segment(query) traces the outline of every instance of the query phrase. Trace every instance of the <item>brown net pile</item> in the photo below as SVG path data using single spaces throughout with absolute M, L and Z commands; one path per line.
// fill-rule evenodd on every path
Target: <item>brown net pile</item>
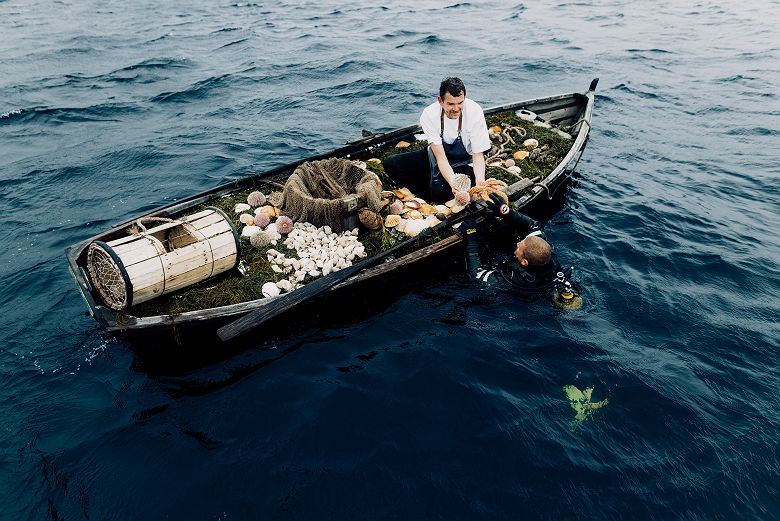
M 335 231 L 341 231 L 347 215 L 355 212 L 355 206 L 351 206 L 343 199 L 351 194 L 357 194 L 357 207 L 367 207 L 377 212 L 382 208 L 381 191 L 382 187 L 378 176 L 359 167 L 349 160 L 333 158 L 317 161 L 307 162 L 300 165 L 288 179 L 285 185 L 280 206 L 284 213 L 296 221 L 310 222 L 318 227 L 328 225 Z

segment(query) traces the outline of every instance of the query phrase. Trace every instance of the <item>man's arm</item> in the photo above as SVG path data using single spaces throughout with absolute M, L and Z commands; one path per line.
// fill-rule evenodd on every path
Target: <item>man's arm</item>
M 476 186 L 482 186 L 485 181 L 485 174 L 486 166 L 485 161 L 484 152 L 478 152 L 472 154 L 472 161 L 473 169 L 475 177 Z

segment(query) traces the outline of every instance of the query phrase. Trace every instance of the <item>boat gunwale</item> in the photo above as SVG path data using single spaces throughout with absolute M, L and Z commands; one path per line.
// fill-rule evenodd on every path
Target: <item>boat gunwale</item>
M 411 125 L 402 128 L 356 140 L 334 150 L 276 167 L 270 170 L 229 182 L 186 198 L 170 205 L 162 206 L 123 222 L 114 225 L 108 230 L 68 247 L 66 252 L 71 272 L 94 317 L 110 333 L 124 333 L 131 331 L 143 331 L 162 326 L 175 326 L 192 325 L 217 319 L 228 319 L 272 303 L 276 300 L 261 298 L 238 303 L 181 313 L 139 317 L 112 310 L 96 302 L 92 295 L 91 285 L 84 277 L 83 268 L 77 263 L 86 247 L 93 242 L 143 217 L 178 214 L 192 207 L 242 189 L 264 179 L 284 174 L 305 162 L 334 157 L 349 158 L 353 155 L 362 154 L 385 145 L 390 141 L 420 132 L 420 125 Z M 572 106 L 584 107 L 574 113 L 580 119 L 573 125 L 578 126 L 572 145 L 553 171 L 540 183 L 533 186 L 531 193 L 523 195 L 513 203 L 521 208 L 527 206 L 545 192 L 547 187 L 564 181 L 568 176 L 565 172 L 577 153 L 583 153 L 589 135 L 594 99 L 594 91 L 590 90 L 585 93 L 573 93 L 544 97 L 491 107 L 485 110 L 486 115 L 564 100 L 573 100 Z M 384 272 L 388 270 L 388 266 L 380 265 L 356 274 L 336 284 L 335 288 L 343 288 L 359 280 L 371 278 L 371 271 Z M 452 241 L 452 234 L 422 249 L 434 248 L 448 241 L 446 248 L 454 246 L 461 241 Z M 390 263 L 402 265 L 405 258 L 416 251 L 395 259 Z M 560 110 L 554 106 L 551 110 Z

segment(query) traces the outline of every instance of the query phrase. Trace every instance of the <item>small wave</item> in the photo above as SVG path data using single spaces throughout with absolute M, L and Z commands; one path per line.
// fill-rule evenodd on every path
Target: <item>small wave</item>
M 647 49 L 631 48 L 626 50 L 627 52 L 636 53 L 646 53 L 667 54 L 675 54 L 671 51 L 665 50 L 666 49 L 653 48 Z
M 454 9 L 462 7 L 470 7 L 473 5 L 469 2 L 463 2 L 461 3 L 457 3 L 452 5 L 446 6 L 445 5 L 445 9 Z
M 726 132 L 726 135 L 741 136 L 773 136 L 780 135 L 780 131 L 776 129 L 771 129 L 763 127 L 755 127 L 751 128 L 738 128 L 732 129 Z
M 236 40 L 223 45 L 219 47 L 218 48 L 218 49 L 222 49 L 236 45 L 245 42 L 249 40 L 249 38 L 241 38 L 243 39 Z
M 120 121 L 123 116 L 137 112 L 139 108 L 133 105 L 123 104 L 102 104 L 88 107 L 35 107 L 27 109 L 17 109 L 0 118 L 0 126 L 17 123 L 37 123 L 58 125 L 67 123 L 80 122 Z
M 170 58 L 162 57 L 160 58 L 153 58 L 144 60 L 138 63 L 117 69 L 110 74 L 114 74 L 126 71 L 148 70 L 157 69 L 182 68 L 191 66 L 191 61 L 185 58 Z
M 0 119 L 10 118 L 14 116 L 22 114 L 22 110 L 20 109 L 16 109 L 0 114 Z
M 190 87 L 181 91 L 165 92 L 153 97 L 150 101 L 157 103 L 182 103 L 205 98 L 213 91 L 225 87 L 234 87 L 237 85 L 236 78 L 229 74 L 212 77 L 196 83 Z
M 629 93 L 643 98 L 650 99 L 658 99 L 661 97 L 654 93 L 632 88 L 625 84 L 621 83 L 612 89 L 616 90 Z

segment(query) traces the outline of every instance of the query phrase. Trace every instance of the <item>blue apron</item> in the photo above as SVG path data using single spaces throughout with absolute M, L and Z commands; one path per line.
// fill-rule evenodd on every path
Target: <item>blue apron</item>
M 471 154 L 467 152 L 461 136 L 463 114 L 462 110 L 458 122 L 458 134 L 454 142 L 450 144 L 445 143 L 443 138 L 444 128 L 444 112 L 442 108 L 440 115 L 441 128 L 440 135 L 442 139 L 442 144 L 449 163 L 453 170 L 468 164 L 472 159 Z M 450 186 L 441 174 L 435 157 L 430 146 L 427 148 L 430 170 L 430 198 L 436 200 L 445 201 L 452 198 L 452 190 Z M 474 173 L 469 173 L 474 183 Z

